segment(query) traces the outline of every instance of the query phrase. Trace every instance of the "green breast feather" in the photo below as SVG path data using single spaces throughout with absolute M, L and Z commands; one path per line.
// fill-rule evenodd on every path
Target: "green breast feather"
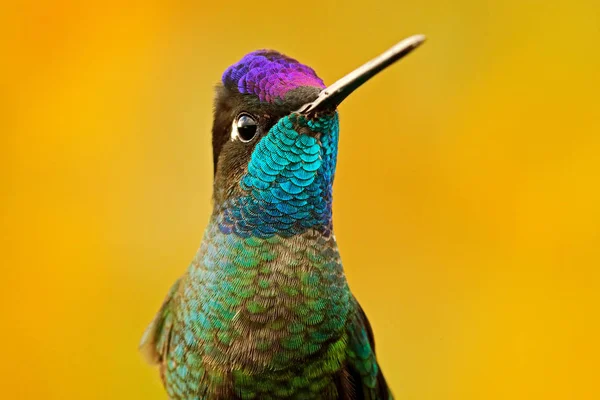
M 171 399 L 224 399 L 229 398 L 252 399 L 338 399 L 344 392 L 357 391 L 364 392 L 364 398 L 377 398 L 380 376 L 369 336 L 368 323 L 349 291 L 333 236 L 326 238 L 317 233 L 308 233 L 291 238 L 272 237 L 268 239 L 240 238 L 234 235 L 223 235 L 214 223 L 207 230 L 204 241 L 186 275 L 174 285 L 165 303 L 143 339 L 142 347 L 150 360 L 160 364 L 164 381 Z

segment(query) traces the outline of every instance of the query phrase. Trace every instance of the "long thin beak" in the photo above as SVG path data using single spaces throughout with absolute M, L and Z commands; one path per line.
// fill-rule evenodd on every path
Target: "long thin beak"
M 414 50 L 425 41 L 425 35 L 415 35 L 401 41 L 385 52 L 348 74 L 320 92 L 317 98 L 312 102 L 306 104 L 299 109 L 298 112 L 305 115 L 313 115 L 322 111 L 330 111 L 334 109 L 348 96 L 359 87 L 380 72 Z

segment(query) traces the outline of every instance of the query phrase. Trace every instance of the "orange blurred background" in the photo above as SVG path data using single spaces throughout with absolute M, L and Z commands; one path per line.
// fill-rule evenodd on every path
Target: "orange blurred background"
M 350 284 L 375 326 L 380 361 L 397 399 L 598 399 L 600 252 L 600 4 L 597 0 L 565 2 L 536 0 L 383 2 L 178 2 L 28 2 L 3 6 L 0 21 L 2 55 L 0 82 L 2 269 L 0 292 L 2 307 L 0 397 L 10 399 L 166 399 L 156 370 L 143 363 L 136 345 L 173 281 L 184 272 L 200 241 L 210 211 L 212 169 L 210 135 L 213 88 L 225 68 L 256 48 L 276 48 L 314 67 L 328 84 L 409 34 L 424 33 L 430 38 L 422 48 L 366 85 L 341 106 L 341 137 L 334 210 L 336 231 Z

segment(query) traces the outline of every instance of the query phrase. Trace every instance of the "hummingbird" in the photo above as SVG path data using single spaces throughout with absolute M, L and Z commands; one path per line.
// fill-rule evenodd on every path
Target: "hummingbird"
M 168 396 L 171 400 L 233 399 L 391 399 L 392 395 L 377 361 L 373 333 L 365 313 L 350 290 L 345 276 L 332 225 L 332 188 L 336 167 L 339 131 L 337 106 L 356 89 L 375 75 L 419 46 L 426 38 L 416 34 L 400 42 L 379 56 L 327 87 L 312 68 L 274 50 L 259 50 L 248 54 L 225 71 L 216 90 L 212 135 L 214 173 L 213 211 L 200 246 L 187 271 L 170 289 L 159 311 L 144 333 L 139 349 L 149 362 L 157 365 Z

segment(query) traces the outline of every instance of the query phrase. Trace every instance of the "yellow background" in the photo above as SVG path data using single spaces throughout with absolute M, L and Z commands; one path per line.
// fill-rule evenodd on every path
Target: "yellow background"
M 0 397 L 10 399 L 165 399 L 158 375 L 137 353 L 138 339 L 173 281 L 185 270 L 198 245 L 210 211 L 212 169 L 210 135 L 213 88 L 225 68 L 255 48 L 276 48 L 314 67 L 328 84 L 409 34 L 424 33 L 430 38 L 422 48 L 360 89 L 341 106 L 341 137 L 334 210 L 336 231 L 350 284 L 374 324 L 381 365 L 398 399 L 598 399 L 600 240 L 600 9 L 598 1 L 505 0 L 489 1 L 290 2 L 280 1 L 145 2 L 22 2 L 2 7 L 0 24 L 1 240 L 1 330 Z

